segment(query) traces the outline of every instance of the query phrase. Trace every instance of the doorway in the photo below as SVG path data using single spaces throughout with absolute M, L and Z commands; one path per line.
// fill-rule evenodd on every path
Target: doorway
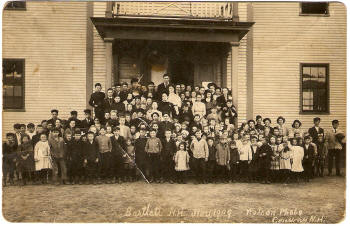
M 171 81 L 173 84 L 177 84 L 194 85 L 194 65 L 192 62 L 182 59 L 171 59 L 169 63 L 169 68 L 168 70 L 171 76 Z

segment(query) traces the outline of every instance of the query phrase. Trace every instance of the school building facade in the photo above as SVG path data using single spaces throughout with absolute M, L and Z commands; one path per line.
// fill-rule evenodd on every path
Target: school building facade
M 95 82 L 100 82 L 105 90 L 117 82 L 128 81 L 133 77 L 138 76 L 142 84 L 150 81 L 161 82 L 161 76 L 166 72 L 171 74 L 173 81 L 196 85 L 203 85 L 213 81 L 220 86 L 231 88 L 234 103 L 237 108 L 239 123 L 254 117 L 258 114 L 272 119 L 274 124 L 278 116 L 284 116 L 289 127 L 296 118 L 304 123 L 303 128 L 311 127 L 313 118 L 319 116 L 322 120 L 321 125 L 325 128 L 330 128 L 330 122 L 334 119 L 340 120 L 340 127 L 345 130 L 346 122 L 346 6 L 336 2 L 324 3 L 274 2 L 40 2 L 32 1 L 6 7 L 3 12 L 3 132 L 12 131 L 12 125 L 17 122 L 38 124 L 41 120 L 50 118 L 50 109 L 59 109 L 59 117 L 68 118 L 70 111 L 77 110 L 79 119 L 83 117 L 83 110 L 90 107 L 88 101 Z

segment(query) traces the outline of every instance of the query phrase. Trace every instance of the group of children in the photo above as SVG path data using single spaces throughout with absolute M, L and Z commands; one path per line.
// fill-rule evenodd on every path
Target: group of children
M 328 148 L 332 152 L 341 151 L 344 134 L 338 130 L 339 122 L 335 119 L 332 123 L 333 129 L 329 134 L 319 127 L 320 118 L 313 119 L 315 126 L 304 132 L 298 119 L 294 121 L 291 128 L 287 128 L 284 117 L 278 117 L 276 127 L 271 127 L 271 119 L 257 116 L 255 121 L 251 119 L 237 127 L 237 113 L 232 103 L 232 97 L 228 89 L 218 87 L 212 82 L 207 88 L 186 86 L 182 84 L 172 86 L 169 82 L 169 75 L 164 75 L 164 81 L 156 90 L 152 82 L 146 87 L 140 87 L 137 81 L 133 80 L 130 89 L 125 82 L 107 90 L 107 98 L 101 90 L 101 85 L 98 83 L 89 103 L 95 108 L 95 118 L 89 109 L 84 110 L 85 118 L 79 121 L 77 111 L 72 111 L 69 120 L 61 120 L 56 109 L 51 110 L 52 119 L 44 120 L 36 126 L 32 124 L 14 124 L 14 132 L 5 134 L 7 139 L 3 146 L 3 184 L 14 184 L 15 176 L 24 186 L 27 182 L 38 184 L 52 182 L 56 184 L 76 184 L 117 183 L 144 180 L 150 183 L 158 183 L 169 182 L 186 183 L 190 178 L 194 178 L 195 183 L 215 183 L 242 182 L 281 183 L 298 182 L 302 179 L 308 181 L 317 176 L 323 177 L 326 160 L 331 161 L 328 165 L 330 175 L 334 155 L 336 159 L 337 175 L 340 174 L 337 154 L 328 155 Z

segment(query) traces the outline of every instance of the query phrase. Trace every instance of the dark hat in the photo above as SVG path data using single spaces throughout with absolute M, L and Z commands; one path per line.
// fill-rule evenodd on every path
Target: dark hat
M 119 126 L 115 126 L 113 130 L 113 131 L 117 130 L 120 130 L 120 127 Z
M 265 123 L 265 121 L 269 121 L 271 123 L 272 122 L 270 118 L 266 118 L 262 121 Z
M 332 126 L 334 124 L 338 124 L 340 122 L 336 119 L 332 121 Z
M 292 125 L 293 128 L 295 128 L 295 123 L 299 123 L 300 127 L 302 124 L 300 120 L 294 120 L 293 124 Z
M 261 115 L 257 115 L 256 118 L 256 120 L 261 119 L 262 119 L 262 116 Z
M 322 120 L 318 117 L 316 117 L 312 120 L 315 121 L 313 122 L 320 121 Z
M 91 110 L 90 109 L 86 109 L 85 108 L 84 113 L 89 114 L 91 114 Z
M 96 82 L 95 87 L 100 86 L 102 87 L 101 83 L 97 83 Z
M 58 114 L 59 111 L 56 109 L 52 109 L 51 112 L 52 113 L 56 112 Z
M 77 115 L 78 114 L 77 111 L 74 110 L 69 113 L 72 115 Z
M 281 116 L 280 115 L 277 119 L 277 121 L 278 123 L 279 119 L 282 119 L 284 124 L 285 122 L 285 118 Z

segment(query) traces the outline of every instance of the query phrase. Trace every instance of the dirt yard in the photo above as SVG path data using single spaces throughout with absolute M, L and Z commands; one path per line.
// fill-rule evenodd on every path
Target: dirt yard
M 3 215 L 6 220 L 13 222 L 224 222 L 269 223 L 273 222 L 288 223 L 334 223 L 342 221 L 345 211 L 345 177 L 326 177 L 315 179 L 309 183 L 291 184 L 287 185 L 281 184 L 275 184 L 267 185 L 254 183 L 216 184 L 195 185 L 190 183 L 185 185 L 175 184 L 147 184 L 143 182 L 124 183 L 120 185 L 116 184 L 90 185 L 65 185 L 61 186 L 45 185 L 34 185 L 22 187 L 14 186 L 3 188 Z

